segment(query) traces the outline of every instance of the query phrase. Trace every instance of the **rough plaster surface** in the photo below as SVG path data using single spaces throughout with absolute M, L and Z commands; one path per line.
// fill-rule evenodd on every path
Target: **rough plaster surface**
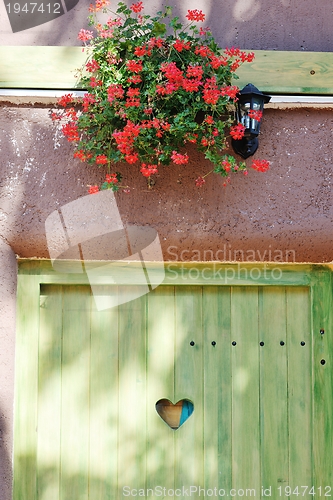
M 208 176 L 206 185 L 200 189 L 195 186 L 194 179 L 210 170 L 209 164 L 193 149 L 189 152 L 192 159 L 187 166 L 172 166 L 161 169 L 153 189 L 149 190 L 137 167 L 123 165 L 123 183 L 131 187 L 131 194 L 120 192 L 115 195 L 124 224 L 151 227 L 158 231 L 165 260 L 229 260 L 266 261 L 329 262 L 333 260 L 332 145 L 333 118 L 331 110 L 299 108 L 292 110 L 266 109 L 257 157 L 271 160 L 271 170 L 263 175 L 250 169 L 249 176 L 233 175 L 229 186 L 223 187 L 221 178 L 213 175 Z M 45 233 L 45 219 L 56 209 L 87 194 L 87 185 L 102 182 L 105 172 L 72 159 L 73 148 L 62 136 L 58 127 L 50 120 L 50 108 L 43 106 L 21 106 L 3 103 L 0 109 L 0 242 L 0 271 L 2 282 L 0 293 L 0 306 L 2 318 L 0 330 L 0 500 L 11 500 L 11 458 L 15 322 L 16 254 L 22 257 L 48 257 Z
M 253 260 L 254 252 L 257 260 L 281 260 L 286 251 L 294 251 L 293 261 L 302 262 L 327 262 L 333 260 L 332 235 L 333 210 L 331 193 L 332 181 L 332 152 L 330 140 L 333 124 L 332 111 L 304 109 L 296 110 L 266 109 L 260 140 L 260 148 L 256 155 L 271 160 L 271 170 L 266 173 L 258 173 L 250 169 L 248 177 L 239 174 L 231 175 L 231 183 L 224 189 L 221 177 L 210 175 L 205 186 L 199 189 L 195 185 L 195 179 L 210 170 L 210 166 L 193 148 L 191 152 L 192 161 L 186 166 L 173 166 L 161 168 L 154 187 L 149 190 L 137 167 L 124 165 L 122 169 L 124 175 L 123 184 L 131 187 L 131 194 L 117 193 L 117 202 L 124 223 L 135 225 L 148 225 L 158 230 L 165 260 L 175 260 L 175 252 L 180 260 L 213 260 L 224 260 L 217 250 L 226 249 L 225 260 Z M 36 108 L 8 106 L 1 107 L 0 124 L 1 170 L 0 201 L 0 234 L 19 257 L 48 257 L 44 224 L 49 214 L 67 203 L 87 194 L 87 185 L 101 182 L 104 176 L 103 170 L 83 164 L 72 157 L 73 147 L 62 136 L 59 130 L 49 117 L 50 110 L 45 107 Z
M 148 13 L 154 14 L 165 5 L 174 5 L 174 13 L 184 21 L 188 9 L 202 9 L 206 15 L 206 24 L 210 27 L 221 46 L 238 46 L 245 49 L 280 50 L 332 51 L 333 33 L 331 28 L 333 19 L 333 9 L 331 0 L 320 0 L 316 2 L 309 0 L 230 0 L 217 1 L 215 0 L 177 1 L 146 0 L 144 4 Z M 0 45 L 78 45 L 77 34 L 82 27 L 87 28 L 87 10 L 91 0 L 80 0 L 75 8 L 63 16 L 37 27 L 13 34 L 8 20 L 4 2 L 0 2 Z M 111 0 L 112 7 L 116 5 L 116 0 Z M 127 1 L 129 5 L 134 2 Z
M 1 317 L 0 336 L 0 496 L 1 500 L 11 500 L 12 475 L 12 427 L 13 405 L 14 383 L 14 361 L 15 327 L 16 280 L 17 272 L 16 260 L 14 253 L 9 246 L 0 238 L 0 273 L 1 277 L 0 300 L 0 313 Z

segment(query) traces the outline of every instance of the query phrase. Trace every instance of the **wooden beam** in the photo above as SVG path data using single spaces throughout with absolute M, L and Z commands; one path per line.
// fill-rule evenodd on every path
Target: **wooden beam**
M 78 80 L 76 76 L 76 72 L 84 63 L 87 58 L 87 52 L 83 52 L 81 47 L 39 46 L 0 46 L 0 87 L 5 88 L 64 89 L 72 89 L 78 86 Z
M 240 78 L 237 85 L 242 86 L 250 82 L 257 86 L 261 91 L 276 94 L 311 94 L 316 95 L 329 94 L 333 94 L 333 53 L 329 52 L 300 52 L 292 51 L 288 52 L 280 51 L 255 51 L 256 57 L 252 64 L 244 64 L 237 72 Z
M 316 95 L 333 94 L 333 52 L 307 52 L 255 51 L 256 56 L 253 63 L 243 65 L 237 72 L 239 79 L 234 82 L 241 87 L 250 82 L 257 86 L 261 91 L 276 94 L 312 94 Z M 84 63 L 87 57 L 87 52 L 80 47 L 40 46 L 1 46 L 0 51 L 0 88 L 68 89 L 78 88 L 78 80 L 75 73 Z

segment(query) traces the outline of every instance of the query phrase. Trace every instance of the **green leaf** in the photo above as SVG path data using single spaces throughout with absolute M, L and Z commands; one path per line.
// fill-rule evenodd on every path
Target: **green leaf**
M 153 34 L 158 36 L 160 35 L 164 35 L 166 32 L 166 25 L 163 23 L 155 22 L 153 28 Z

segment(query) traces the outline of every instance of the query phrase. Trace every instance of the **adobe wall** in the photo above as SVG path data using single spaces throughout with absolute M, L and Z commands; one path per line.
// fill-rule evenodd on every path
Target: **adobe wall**
M 210 164 L 194 149 L 190 150 L 191 162 L 187 165 L 161 167 L 154 186 L 149 189 L 137 166 L 124 165 L 120 169 L 124 175 L 122 184 L 131 187 L 129 195 L 121 191 L 115 194 L 123 223 L 156 228 L 161 241 L 164 260 L 215 260 L 329 262 L 333 260 L 332 236 L 333 208 L 331 192 L 332 180 L 332 159 L 331 132 L 333 125 L 332 111 L 321 109 L 276 109 L 269 107 L 265 111 L 257 158 L 267 158 L 271 163 L 270 171 L 261 174 L 250 169 L 247 177 L 241 173 L 231 175 L 231 183 L 223 188 L 223 179 L 215 174 L 208 175 L 205 186 L 199 188 L 195 186 L 195 178 L 210 171 Z M 49 107 L 25 107 L 7 103 L 0 108 L 1 174 L 0 234 L 19 257 L 33 257 L 48 258 L 44 223 L 49 214 L 69 202 L 86 195 L 88 185 L 102 183 L 105 173 L 102 169 L 86 165 L 73 158 L 73 147 L 62 137 L 59 127 L 51 121 Z
M 145 12 L 153 14 L 162 9 L 164 4 L 174 6 L 174 14 L 183 19 L 189 9 L 202 9 L 206 16 L 206 24 L 210 27 L 221 46 L 237 46 L 245 49 L 260 50 L 332 51 L 333 36 L 331 27 L 333 14 L 330 0 L 320 0 L 316 2 L 309 0 L 250 0 L 207 0 L 194 3 L 188 0 L 176 1 L 144 0 Z M 13 34 L 10 25 L 4 5 L 4 2 L 0 2 L 0 45 L 79 45 L 77 34 L 81 28 L 87 28 L 87 11 L 91 0 L 79 0 L 78 4 L 66 14 L 45 24 Z M 116 0 L 111 0 L 111 5 L 116 7 Z

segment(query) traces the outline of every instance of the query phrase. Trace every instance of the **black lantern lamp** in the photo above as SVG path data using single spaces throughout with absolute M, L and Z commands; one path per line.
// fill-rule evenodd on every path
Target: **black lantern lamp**
M 249 83 L 239 92 L 238 97 L 236 115 L 237 121 L 245 127 L 244 138 L 237 140 L 232 138 L 232 144 L 234 151 L 245 159 L 254 154 L 258 147 L 258 137 L 260 130 L 260 122 L 264 106 L 264 104 L 270 102 L 271 96 L 263 94 L 253 84 Z

